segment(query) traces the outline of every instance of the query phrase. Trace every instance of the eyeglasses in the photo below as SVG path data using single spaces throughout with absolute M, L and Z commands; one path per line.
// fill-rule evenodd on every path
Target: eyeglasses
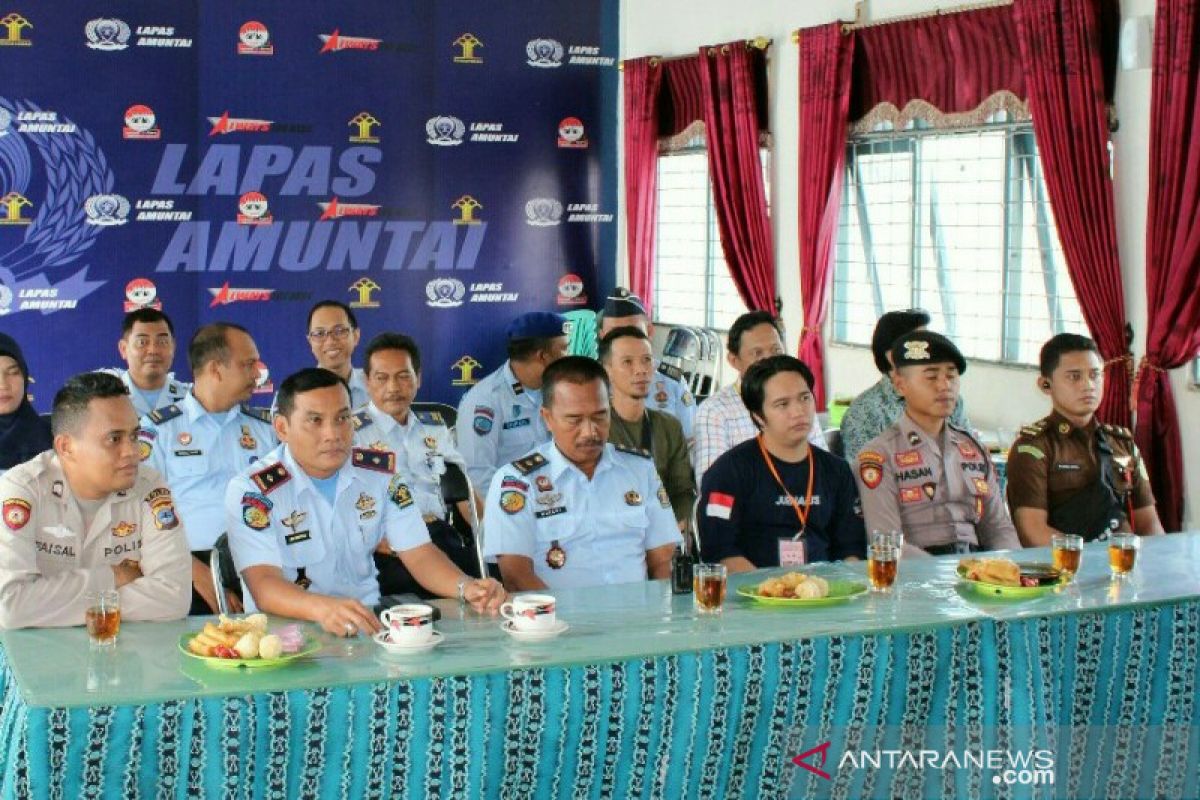
M 344 325 L 339 325 L 329 329 L 319 328 L 311 331 L 307 334 L 308 338 L 313 341 L 318 342 L 324 341 L 326 338 L 331 337 L 336 340 L 341 340 L 348 337 L 352 329 Z

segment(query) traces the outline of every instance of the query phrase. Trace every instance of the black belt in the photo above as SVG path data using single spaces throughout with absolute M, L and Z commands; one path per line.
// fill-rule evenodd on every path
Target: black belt
M 927 553 L 934 556 L 949 555 L 955 554 L 960 555 L 977 552 L 981 549 L 978 545 L 962 542 L 958 542 L 949 544 L 928 546 L 921 548 Z

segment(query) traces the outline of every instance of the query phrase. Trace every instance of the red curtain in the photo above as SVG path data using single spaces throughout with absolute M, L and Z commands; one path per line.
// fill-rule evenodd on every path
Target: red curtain
M 719 231 L 723 249 L 734 282 L 746 306 L 753 310 L 775 311 L 776 281 L 771 227 L 768 215 L 760 156 L 753 63 L 745 42 L 738 42 L 701 49 L 705 125 L 710 176 Z
M 840 22 L 802 31 L 800 40 L 799 63 L 799 247 L 803 318 L 799 356 L 813 371 L 816 383 L 813 388 L 818 410 L 826 408 L 824 350 L 821 331 L 828 311 L 832 268 L 832 249 L 837 230 L 844 173 L 851 70 L 855 46 L 855 33 L 842 33 Z
M 1150 190 L 1147 225 L 1147 264 L 1148 322 L 1147 351 L 1137 379 L 1137 441 L 1149 470 L 1159 513 L 1166 531 L 1180 530 L 1182 524 L 1184 476 L 1179 423 L 1168 371 L 1186 365 L 1200 348 L 1200 229 L 1194 223 L 1200 213 L 1200 36 L 1196 0 L 1159 0 L 1156 13 L 1151 105 Z
M 627 251 L 631 291 L 642 299 L 649 313 L 653 302 L 657 207 L 657 151 L 658 125 L 657 108 L 663 68 L 657 58 L 639 58 L 624 61 L 624 141 Z
M 1039 147 L 1046 183 L 1067 265 L 1085 320 L 1107 364 L 1105 393 L 1098 415 L 1104 421 L 1128 427 L 1130 423 L 1131 358 L 1128 347 L 1124 298 L 1118 259 L 1112 184 L 1109 173 L 1107 116 L 1104 101 L 1104 78 L 1095 0 L 1016 0 L 1013 9 L 1035 135 Z
M 880 103 L 889 102 L 902 109 L 909 100 L 922 99 L 946 114 L 971 111 L 998 90 L 1007 90 L 1023 100 L 1026 96 L 1025 78 L 1010 7 L 998 7 L 914 19 L 867 27 L 856 32 L 853 99 L 850 108 L 850 119 L 859 120 Z

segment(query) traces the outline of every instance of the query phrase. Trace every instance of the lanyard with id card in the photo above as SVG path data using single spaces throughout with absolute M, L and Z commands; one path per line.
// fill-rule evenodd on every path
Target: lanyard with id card
M 793 538 L 778 540 L 779 566 L 798 566 L 806 563 L 806 550 L 804 538 L 808 516 L 811 510 L 815 473 L 815 462 L 810 451 L 809 458 L 809 473 L 803 510 L 796 499 L 786 488 L 766 448 L 761 433 L 757 437 L 760 450 L 774 479 L 792 506 L 800 523 L 800 529 Z

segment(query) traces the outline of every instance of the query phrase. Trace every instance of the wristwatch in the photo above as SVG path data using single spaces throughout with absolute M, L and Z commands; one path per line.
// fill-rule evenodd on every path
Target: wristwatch
M 471 578 L 462 578 L 457 585 L 457 596 L 460 604 L 466 604 L 465 589 Z

